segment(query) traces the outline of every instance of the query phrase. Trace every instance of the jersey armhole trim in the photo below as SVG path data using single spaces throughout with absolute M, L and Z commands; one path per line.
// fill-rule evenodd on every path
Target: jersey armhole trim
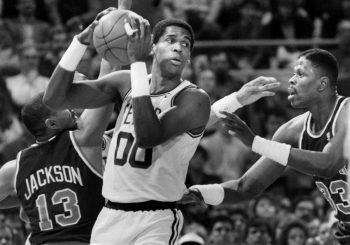
M 338 118 L 341 110 L 344 105 L 347 101 L 349 101 L 350 98 L 344 98 L 340 105 L 339 106 L 339 107 L 334 117 L 334 119 L 332 125 L 332 130 L 331 128 L 333 136 L 335 135 L 335 130 Z
M 80 148 L 77 143 L 73 133 L 73 131 L 69 131 L 69 135 L 72 143 L 80 158 L 82 159 L 85 164 L 94 174 L 102 179 L 102 174 L 101 172 L 100 174 L 98 170 L 94 168 L 93 164 L 90 163 L 87 159 L 85 155 L 81 152 Z M 101 169 L 103 168 L 101 162 Z
M 22 151 L 19 151 L 16 157 L 16 168 L 14 177 L 13 181 L 14 181 L 13 185 L 14 183 L 14 189 L 17 194 L 17 185 L 16 187 L 18 173 L 19 171 L 19 164 Z

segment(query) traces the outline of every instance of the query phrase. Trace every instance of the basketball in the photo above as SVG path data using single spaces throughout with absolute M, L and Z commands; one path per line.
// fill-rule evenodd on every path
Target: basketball
M 124 28 L 124 19 L 126 19 L 131 11 L 127 10 L 114 10 L 102 17 L 99 21 L 98 25 L 95 27 L 93 35 L 93 43 L 96 50 L 105 59 L 109 62 L 115 65 L 129 65 L 130 63 L 127 53 L 127 45 L 128 41 L 127 39 L 127 35 Z

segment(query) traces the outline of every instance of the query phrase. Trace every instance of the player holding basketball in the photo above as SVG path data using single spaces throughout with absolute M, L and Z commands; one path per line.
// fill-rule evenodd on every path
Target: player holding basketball
M 65 61 L 73 59 L 77 63 L 87 47 L 82 44 L 91 42 L 93 26 L 85 30 L 74 39 L 54 72 L 44 98 L 46 103 L 54 108 L 95 107 L 110 103 L 120 94 L 123 98 L 123 105 L 117 121 L 107 160 L 106 170 L 104 174 L 103 195 L 108 201 L 101 212 L 93 230 L 91 244 L 175 244 L 182 226 L 182 215 L 174 203 L 181 198 L 186 188 L 184 183 L 189 161 L 197 146 L 210 116 L 210 107 L 208 95 L 189 82 L 181 80 L 181 72 L 189 60 L 194 40 L 192 28 L 185 22 L 180 20 L 165 20 L 158 23 L 154 29 L 152 51 L 154 56 L 151 75 L 147 75 L 145 61 L 151 50 L 150 26 L 147 21 L 133 14 L 130 22 L 133 29 L 139 30 L 129 37 L 128 52 L 131 62 L 131 70 L 115 72 L 97 80 L 72 83 L 72 75 L 76 67 Z M 273 95 L 269 90 L 279 85 L 274 79 L 261 77 L 251 82 L 235 95 L 228 96 L 218 103 L 215 113 L 233 103 L 238 107 L 252 102 L 264 96 Z M 213 113 L 213 121 L 218 119 Z
M 347 181 L 348 169 L 348 161 L 343 158 L 343 146 L 345 129 L 349 123 L 349 98 L 338 95 L 336 90 L 337 86 L 338 66 L 335 57 L 327 51 L 319 49 L 311 49 L 301 53 L 294 69 L 294 75 L 290 79 L 289 95 L 288 99 L 294 108 L 307 108 L 307 112 L 290 120 L 279 128 L 271 141 L 255 136 L 243 121 L 234 115 L 226 113 L 225 125 L 229 130 L 234 131 L 241 140 L 254 151 L 265 156 L 260 159 L 239 179 L 226 182 L 219 185 L 202 185 L 190 187 L 190 194 L 184 197 L 184 201 L 192 198 L 196 199 L 199 190 L 206 203 L 216 205 L 223 202 L 234 203 L 252 198 L 268 187 L 272 183 L 282 174 L 287 165 L 306 174 L 313 176 L 316 185 L 333 208 L 339 221 L 338 230 L 336 236 L 341 244 L 350 244 L 350 204 Z

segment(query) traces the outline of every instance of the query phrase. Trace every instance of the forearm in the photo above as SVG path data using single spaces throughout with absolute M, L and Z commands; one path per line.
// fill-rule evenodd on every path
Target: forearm
M 264 139 L 258 136 L 255 136 L 252 147 L 253 151 L 270 159 L 274 161 L 282 166 L 288 166 L 293 168 L 305 174 L 313 176 L 315 175 L 326 178 L 329 178 L 335 175 L 346 163 L 342 156 L 342 147 L 336 147 L 328 145 L 329 147 L 326 146 L 324 152 L 320 152 L 308 150 L 304 150 L 295 148 L 291 148 L 290 145 L 274 141 Z
M 76 36 L 72 42 L 60 61 L 53 73 L 51 77 L 43 99 L 45 104 L 50 107 L 54 109 L 59 109 L 66 108 L 70 98 L 75 95 L 71 93 L 72 89 L 71 90 L 75 70 L 77 66 L 85 52 L 87 46 L 80 43 Z
M 57 66 L 52 75 L 49 84 L 46 89 L 45 92 L 43 100 L 45 104 L 51 108 L 56 109 L 60 109 L 66 107 L 66 101 L 67 103 L 69 96 L 70 98 L 69 92 L 71 88 L 74 76 L 74 72 L 70 72 L 63 69 L 59 66 Z
M 225 204 L 234 204 L 246 201 L 251 199 L 259 195 L 265 188 L 263 184 L 259 181 L 254 179 L 249 183 L 245 183 L 243 179 L 237 179 L 239 180 L 234 180 L 226 182 L 221 184 L 224 189 L 225 195 L 222 203 Z
M 150 98 L 149 96 L 144 96 L 138 97 L 133 98 L 133 115 L 135 131 L 136 135 L 136 139 L 140 147 L 152 147 L 159 144 L 161 140 L 161 124 L 159 119 L 156 114 Z

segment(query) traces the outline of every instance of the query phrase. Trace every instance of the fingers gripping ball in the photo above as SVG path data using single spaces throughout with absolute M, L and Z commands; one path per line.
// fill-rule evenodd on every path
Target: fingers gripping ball
M 127 44 L 128 42 L 127 35 L 124 28 L 124 19 L 128 18 L 131 11 L 127 10 L 114 10 L 109 13 L 101 18 L 98 25 L 95 28 L 93 35 L 93 43 L 95 48 L 99 54 L 103 56 L 104 59 L 115 65 L 129 65 L 130 63 L 127 52 Z

